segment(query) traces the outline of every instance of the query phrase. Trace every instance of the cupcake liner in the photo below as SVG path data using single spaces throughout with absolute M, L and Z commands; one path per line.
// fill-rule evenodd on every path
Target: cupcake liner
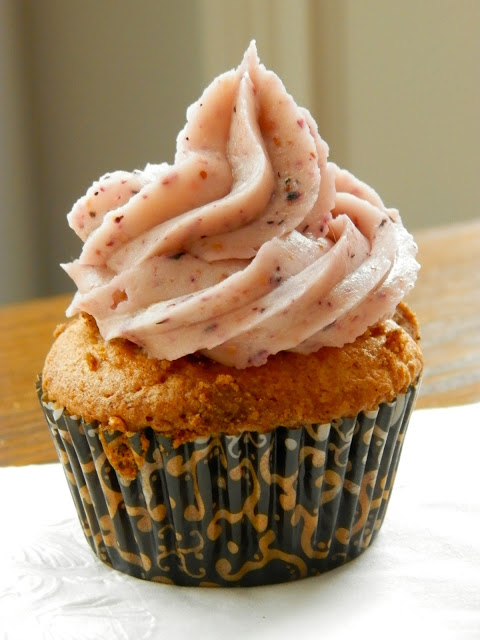
M 105 563 L 122 572 L 142 579 L 188 586 L 250 586 L 282 582 L 320 574 L 343 564 L 361 554 L 377 535 L 386 512 L 416 391 L 414 386 L 406 393 L 370 412 L 361 412 L 357 416 L 291 429 L 280 426 L 268 433 L 246 432 L 233 436 L 218 434 L 173 447 L 171 438 L 155 432 L 149 427 L 140 433 L 126 435 L 133 455 L 145 459 L 135 479 L 123 478 L 110 464 L 99 436 L 98 423 L 90 423 L 41 401 L 87 540 L 95 553 Z M 42 399 L 41 381 L 36 387 Z M 120 433 L 111 433 L 109 438 L 119 437 Z

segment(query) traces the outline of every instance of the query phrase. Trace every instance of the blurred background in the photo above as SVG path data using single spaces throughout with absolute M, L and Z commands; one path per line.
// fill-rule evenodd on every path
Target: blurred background
M 261 60 L 280 76 L 298 103 L 310 109 L 330 147 L 330 158 L 373 185 L 388 206 L 398 207 L 409 230 L 477 218 L 480 199 L 480 1 L 474 0 L 169 0 L 0 0 L 0 304 L 74 290 L 59 264 L 77 257 L 82 246 L 64 219 L 75 200 L 84 193 L 93 180 L 110 170 L 143 168 L 147 162 L 173 161 L 176 134 L 184 126 L 186 109 L 216 75 L 238 64 L 250 40 L 255 37 Z

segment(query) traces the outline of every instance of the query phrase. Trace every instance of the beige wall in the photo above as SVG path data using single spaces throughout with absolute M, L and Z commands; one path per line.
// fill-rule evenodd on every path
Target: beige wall
M 0 304 L 7 301 L 35 295 L 37 291 L 34 275 L 37 262 L 36 243 L 36 227 L 33 213 L 36 208 L 35 194 L 31 181 L 33 164 L 30 163 L 31 153 L 27 85 L 24 75 L 25 64 L 23 42 L 18 36 L 21 29 L 21 23 L 15 7 L 11 2 L 0 1 L 0 215 Z
M 197 26 L 198 5 L 190 0 L 177 0 L 173 3 L 153 0 L 23 0 L 19 2 L 27 64 L 26 71 L 29 90 L 29 106 L 34 135 L 30 141 L 35 164 L 35 173 L 32 178 L 36 194 L 35 214 L 41 219 L 37 235 L 41 250 L 34 276 L 40 294 L 71 289 L 70 280 L 57 265 L 79 255 L 80 242 L 66 224 L 65 215 L 94 179 L 110 170 L 143 168 L 146 162 L 173 161 L 176 132 L 183 126 L 186 106 L 196 98 L 202 88 L 200 42 Z
M 478 216 L 479 182 L 476 177 L 480 164 L 480 86 L 478 74 L 480 59 L 480 2 L 474 0 L 183 0 L 0 0 L 0 48 L 2 90 L 0 96 L 1 167 L 0 188 L 5 204 L 0 213 L 5 233 L 0 236 L 0 302 L 68 290 L 71 284 L 57 264 L 77 256 L 80 245 L 65 223 L 65 214 L 94 178 L 112 169 L 142 167 L 148 162 L 172 161 L 176 134 L 183 125 L 186 109 L 214 75 L 237 64 L 250 39 L 256 38 L 262 61 L 279 73 L 296 100 L 310 109 L 330 146 L 332 158 L 375 186 L 389 206 L 397 206 L 410 229 Z
M 412 229 L 479 216 L 480 182 L 477 177 L 480 169 L 480 4 L 477 0 L 408 0 L 396 1 L 374 0 L 349 0 L 342 2 L 318 2 L 316 21 L 320 33 L 327 34 L 328 56 L 338 58 L 334 65 L 325 69 L 320 91 L 339 83 L 334 95 L 323 101 L 321 93 L 317 93 L 316 115 L 331 146 L 331 154 L 358 175 L 375 186 L 386 203 L 399 208 L 406 224 Z M 335 34 L 328 28 L 331 23 L 339 24 L 340 33 Z

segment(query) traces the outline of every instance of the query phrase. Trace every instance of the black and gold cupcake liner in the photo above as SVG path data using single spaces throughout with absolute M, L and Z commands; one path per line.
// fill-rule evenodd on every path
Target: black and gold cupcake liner
M 377 535 L 385 515 L 416 391 L 412 386 L 406 393 L 370 412 L 361 412 L 355 417 L 291 429 L 280 426 L 269 433 L 244 432 L 236 436 L 219 434 L 173 447 L 171 438 L 156 433 L 150 428 L 128 437 L 129 447 L 144 461 L 136 478 L 128 479 L 118 474 L 109 462 L 96 423 L 88 423 L 46 403 L 42 404 L 87 540 L 98 557 L 113 568 L 141 579 L 188 586 L 251 586 L 282 582 L 320 574 L 343 564 L 361 554 Z M 41 399 L 41 382 L 37 390 Z

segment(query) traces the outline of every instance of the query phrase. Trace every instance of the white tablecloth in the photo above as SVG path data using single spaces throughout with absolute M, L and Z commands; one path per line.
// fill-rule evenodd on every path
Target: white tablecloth
M 350 564 L 319 577 L 282 585 L 245 589 L 217 589 L 183 588 L 145 582 L 117 573 L 101 563 L 90 550 L 81 530 L 60 464 L 0 468 L 0 640 L 134 639 L 161 638 L 221 640 L 268 638 L 330 638 L 449 638 L 460 640 L 480 637 L 480 403 L 456 408 L 415 411 L 411 420 L 394 489 L 382 530 L 371 548 Z

